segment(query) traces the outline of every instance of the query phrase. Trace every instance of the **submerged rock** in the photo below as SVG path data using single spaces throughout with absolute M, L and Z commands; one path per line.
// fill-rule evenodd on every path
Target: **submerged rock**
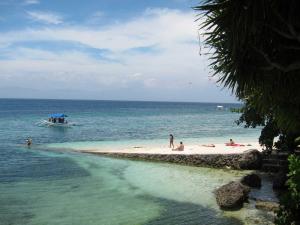
M 233 181 L 229 183 L 218 188 L 215 193 L 216 195 L 217 204 L 219 205 L 221 209 L 228 209 L 226 210 L 235 209 L 240 209 L 243 205 L 244 201 L 246 201 L 248 197 L 249 191 L 250 193 L 250 188 L 244 185 L 239 182 L 235 182 Z
M 273 220 L 274 222 L 275 215 L 273 215 L 267 214 L 269 215 L 265 215 L 263 218 L 261 217 L 254 218 L 250 216 L 247 216 L 245 219 L 245 224 L 250 224 L 267 225 L 274 225 Z
M 251 170 L 260 169 L 262 165 L 262 155 L 258 150 L 254 149 L 253 149 L 245 152 L 238 161 L 238 167 L 241 169 L 249 169 Z
M 241 183 L 250 187 L 259 188 L 261 187 L 261 180 L 260 176 L 254 173 L 250 174 L 249 174 L 245 176 L 241 179 Z
M 263 210 L 276 212 L 279 208 L 279 203 L 275 202 L 268 201 L 258 200 L 257 199 L 255 206 L 257 209 L 261 209 Z

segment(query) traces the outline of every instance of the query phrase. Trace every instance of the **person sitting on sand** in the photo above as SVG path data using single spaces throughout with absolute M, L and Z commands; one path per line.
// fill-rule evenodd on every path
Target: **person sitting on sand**
M 171 133 L 170 136 L 170 141 L 169 139 L 170 143 L 169 141 L 169 146 L 171 149 L 171 146 L 174 150 L 174 137 Z
M 176 148 L 171 150 L 176 151 L 184 151 L 184 147 L 183 142 L 180 142 L 180 145 Z
M 215 145 L 213 144 L 205 144 L 201 146 L 208 147 L 215 147 Z
M 242 144 L 238 144 L 236 143 L 231 139 L 230 138 L 229 143 L 225 143 L 226 146 L 231 146 L 235 147 L 240 146 L 246 146 Z

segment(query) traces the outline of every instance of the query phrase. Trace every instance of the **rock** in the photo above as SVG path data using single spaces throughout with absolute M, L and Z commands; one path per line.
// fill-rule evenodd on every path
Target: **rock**
M 264 217 L 261 217 L 253 218 L 253 216 L 245 216 L 244 220 L 244 224 L 250 224 L 267 225 L 274 225 L 273 220 L 274 222 L 275 216 L 276 215 L 272 215 L 268 213 L 268 215 Z
M 235 182 L 233 181 L 229 183 L 218 188 L 215 193 L 217 202 L 221 209 L 240 209 L 243 205 L 244 201 L 247 200 L 250 189 L 249 187 L 245 186 L 239 182 Z
M 238 167 L 241 169 L 246 169 L 253 170 L 260 169 L 262 165 L 262 155 L 258 150 L 254 149 L 253 149 L 245 152 L 238 161 Z
M 260 157 L 260 153 L 256 150 L 253 152 L 249 152 L 242 154 L 210 154 L 206 155 L 192 154 L 161 154 L 139 153 L 130 153 L 108 152 L 97 152 L 91 151 L 89 152 L 85 151 L 85 153 L 108 156 L 109 157 L 122 158 L 126 158 L 134 160 L 162 161 L 167 162 L 181 164 L 197 166 L 217 168 L 227 168 L 240 170 L 241 169 L 254 169 L 260 166 L 259 161 Z
M 279 209 L 279 203 L 275 202 L 268 201 L 258 200 L 257 199 L 255 206 L 257 209 L 261 209 L 263 210 L 275 212 L 276 211 Z
M 273 180 L 273 189 L 278 190 L 283 190 L 287 188 L 286 185 L 287 177 L 286 173 L 282 172 L 280 172 L 276 174 Z
M 250 187 L 259 188 L 261 187 L 261 180 L 260 176 L 254 173 L 250 174 L 249 174 L 245 176 L 241 179 L 241 183 Z

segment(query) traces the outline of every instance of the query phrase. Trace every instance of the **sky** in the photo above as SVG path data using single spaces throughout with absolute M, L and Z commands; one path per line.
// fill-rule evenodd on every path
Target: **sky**
M 200 21 L 196 21 L 197 13 L 190 8 L 198 4 L 199 0 L 90 0 L 0 0 L 0 98 L 32 98 L 122 100 L 173 101 L 212 102 L 236 102 L 235 96 L 215 82 L 217 78 L 212 76 L 207 53 L 202 43 L 204 30 L 199 30 Z M 200 43 L 198 38 L 200 32 Z

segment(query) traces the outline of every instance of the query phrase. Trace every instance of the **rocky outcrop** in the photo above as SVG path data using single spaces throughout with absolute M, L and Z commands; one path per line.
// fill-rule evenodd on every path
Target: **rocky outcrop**
M 260 176 L 254 173 L 250 174 L 249 174 L 245 176 L 241 179 L 241 183 L 250 187 L 256 188 L 260 188 L 261 186 L 261 180 Z
M 135 153 L 108 152 L 84 152 L 88 153 L 106 156 L 120 158 L 125 158 L 137 160 L 160 161 L 187 165 L 208 167 L 217 168 L 243 169 L 257 169 L 261 166 L 261 161 L 260 152 L 256 150 L 252 150 L 248 152 L 243 154 L 214 154 L 206 155 L 192 154 L 188 155 L 180 154 L 157 154 Z
M 288 172 L 288 161 L 287 159 L 289 154 L 286 152 L 274 151 L 272 154 L 272 152 L 269 154 L 263 154 L 263 164 L 261 170 L 267 172 L 275 173 L 282 172 Z
M 275 202 L 268 201 L 258 200 L 257 199 L 255 206 L 258 209 L 269 211 L 271 211 L 276 212 L 279 208 L 279 203 Z
M 241 157 L 238 162 L 238 166 L 240 169 L 244 169 L 255 170 L 260 169 L 262 165 L 262 160 L 263 158 L 261 152 L 255 149 L 251 149 L 253 150 L 249 150 L 242 154 Z
M 240 209 L 243 205 L 244 202 L 248 199 L 248 195 L 250 191 L 250 188 L 244 185 L 239 182 L 235 182 L 233 181 L 229 183 L 218 188 L 215 193 L 217 202 L 221 209 L 230 210 L 236 209 Z

